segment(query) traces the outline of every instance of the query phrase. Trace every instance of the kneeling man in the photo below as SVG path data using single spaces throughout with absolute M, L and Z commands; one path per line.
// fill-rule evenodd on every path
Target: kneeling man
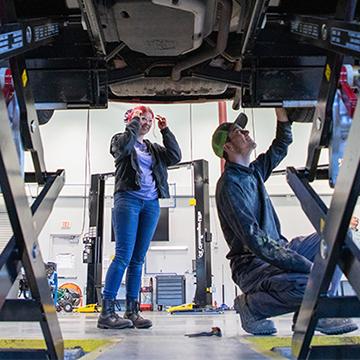
M 264 185 L 273 170 L 287 154 L 287 150 L 292 141 L 291 125 L 284 109 L 276 109 L 277 124 L 276 135 L 269 149 L 251 162 L 250 157 L 256 145 L 245 128 L 247 121 L 246 114 L 241 114 L 234 123 L 222 123 L 215 131 L 212 138 L 212 146 L 216 155 L 226 160 L 225 169 L 217 184 L 216 193 L 216 202 L 222 229 L 230 250 L 227 256 L 230 261 L 233 281 L 239 286 L 243 293 L 235 299 L 234 307 L 240 316 L 242 327 L 246 332 L 256 335 L 264 335 L 276 333 L 276 329 L 273 322 L 267 318 L 287 313 L 298 312 L 315 256 L 319 251 L 320 237 L 315 233 L 308 236 L 297 237 L 289 243 L 281 233 L 279 220 Z M 357 330 L 357 325 L 349 319 L 319 319 L 316 329 L 326 334 L 340 334 Z M 336 271 L 328 295 L 334 295 L 340 281 L 341 273 Z

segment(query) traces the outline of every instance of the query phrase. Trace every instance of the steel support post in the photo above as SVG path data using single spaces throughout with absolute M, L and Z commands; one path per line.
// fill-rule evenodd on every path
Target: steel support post
M 91 248 L 92 252 L 91 257 L 88 262 L 86 293 L 86 304 L 92 304 L 101 303 L 102 270 L 102 260 L 103 238 L 104 208 L 105 182 L 106 177 L 102 174 L 95 174 L 91 176 L 91 184 L 89 198 L 89 237 L 92 241 Z
M 317 232 L 321 235 L 323 231 L 328 211 L 327 207 L 316 192 L 314 191 L 306 177 L 304 171 L 298 171 L 291 167 L 287 168 L 287 180 L 290 186 L 299 200 L 303 210 Z M 360 294 L 360 279 L 357 275 L 360 270 L 360 250 L 351 237 L 349 231 L 345 239 L 345 243 L 340 254 L 339 263 L 342 270 L 350 280 L 353 287 Z
M 195 227 L 196 231 L 195 235 L 196 243 L 196 289 L 194 302 L 201 307 L 212 306 L 212 284 L 211 261 L 211 241 L 209 203 L 209 183 L 208 162 L 205 160 L 195 160 L 193 163 L 195 197 L 196 201 L 195 210 Z
M 308 149 L 308 153 L 306 167 L 309 173 L 308 177 L 310 181 L 314 180 L 320 155 L 321 149 L 327 145 L 329 137 L 332 118 L 332 106 L 340 74 L 340 70 L 343 63 L 343 55 L 332 53 L 328 55 L 324 71 L 317 105 L 313 120 L 313 124 Z
M 3 296 L 19 269 L 20 258 L 26 274 L 33 299 L 38 304 L 39 312 L 36 320 L 40 322 L 47 349 L 42 351 L 42 356 L 52 359 L 63 359 L 64 353 L 64 346 L 60 328 L 47 277 L 37 237 L 49 214 L 56 196 L 63 183 L 56 182 L 63 174 L 56 177 L 46 185 L 40 197 L 34 203 L 31 212 L 24 186 L 24 181 L 21 174 L 18 156 L 15 147 L 8 117 L 8 112 L 2 92 L 0 90 L 0 184 L 12 229 L 13 236 L 1 256 L 2 269 L 6 268 L 8 280 L 1 294 L 1 308 L 6 303 Z M 47 26 L 33 27 L 29 24 L 22 27 L 22 31 L 17 31 L 18 22 L 14 1 L 0 0 L 0 6 L 2 10 L 0 17 L 1 24 L 0 31 L 0 37 L 3 43 L 1 59 L 9 59 L 13 77 L 15 90 L 20 112 L 20 120 L 24 145 L 25 149 L 31 151 L 35 170 L 36 181 L 40 184 L 46 184 L 46 171 L 36 112 L 28 79 L 23 56 L 19 54 L 48 42 L 53 36 L 57 35 L 59 31 L 58 27 Z M 14 34 L 8 31 L 10 26 L 14 27 Z M 34 351 L 29 356 L 41 355 Z
M 14 86 L 20 110 L 20 119 L 22 138 L 23 139 L 24 149 L 31 152 L 33 162 L 37 181 L 40 184 L 44 184 L 46 169 L 44 158 L 44 153 L 39 128 L 39 124 L 31 88 L 29 84 L 27 71 L 25 65 L 25 61 L 22 55 L 10 59 L 11 70 L 13 76 Z
M 314 191 L 306 177 L 304 171 L 298 171 L 291 167 L 287 168 L 287 181 L 298 199 L 303 210 L 319 235 L 322 235 L 328 212 L 328 208 L 327 207 L 317 193 Z M 339 265 L 344 273 L 348 278 L 355 290 L 360 294 L 360 279 L 357 275 L 360 270 L 360 250 L 353 241 L 349 231 L 345 239 L 345 243 L 340 254 Z M 327 305 L 326 311 L 332 311 Z M 323 312 L 323 311 L 319 306 L 318 311 Z M 354 307 L 350 305 L 350 309 L 354 309 Z M 353 315 L 357 312 L 354 310 Z M 344 300 L 344 297 L 340 298 Z
M 360 292 L 359 281 L 355 281 L 354 267 L 358 268 L 359 259 L 351 252 L 351 246 L 344 250 L 344 245 L 348 243 L 347 237 L 349 224 L 360 190 L 360 149 L 358 145 L 358 135 L 360 132 L 360 109 L 357 107 L 350 132 L 343 162 L 339 174 L 330 206 L 328 212 L 324 214 L 324 207 L 319 205 L 318 208 L 321 212 L 322 216 L 326 215 L 326 219 L 322 218 L 313 222 L 322 235 L 321 248 L 320 254 L 315 258 L 313 269 L 309 277 L 308 285 L 306 289 L 296 325 L 292 343 L 293 355 L 299 359 L 306 359 L 309 353 L 310 344 L 318 317 L 316 312 L 320 295 L 324 296 L 326 293 L 337 263 L 339 263 L 351 282 L 353 282 L 355 290 L 360 298 Z
M 30 151 L 32 156 L 36 176 L 38 184 L 44 184 L 46 170 L 43 152 L 43 148 L 39 130 L 39 125 L 31 88 L 29 85 L 28 76 L 23 53 L 39 46 L 46 44 L 59 34 L 60 28 L 60 24 L 46 19 L 41 21 L 24 23 L 21 26 L 17 24 L 17 17 L 14 2 L 3 0 L 1 5 L 4 11 L 0 15 L 2 22 L 0 30 L 1 38 L 5 43 L 2 53 L 3 58 L 9 59 L 16 94 L 20 111 L 20 120 L 24 149 Z M 21 27 L 21 30 L 10 34 L 7 30 L 9 26 Z
M 332 120 L 332 108 L 340 74 L 341 66 L 343 65 L 344 53 L 329 52 L 324 70 L 316 109 L 313 120 L 313 124 L 308 149 L 308 154 L 306 164 L 306 168 L 308 171 L 308 177 L 310 181 L 314 180 L 317 167 L 320 155 L 321 149 L 328 146 Z M 297 35 L 301 35 L 300 39 L 306 41 L 310 39 L 310 43 L 319 44 L 318 39 L 327 39 L 329 34 L 326 26 L 316 28 L 316 32 L 308 31 L 305 36 L 303 31 L 299 31 L 303 28 L 296 22 L 290 22 L 290 31 Z M 349 22 L 354 19 L 355 7 L 357 0 L 340 0 L 337 7 L 336 19 Z
M 22 260 L 29 282 L 30 288 L 33 298 L 41 303 L 43 317 L 39 319 L 46 343 L 50 359 L 62 359 L 64 350 L 61 332 L 46 275 L 44 263 L 41 254 L 28 201 L 24 187 L 24 182 L 21 175 L 18 158 L 12 136 L 8 118 L 6 105 L 1 92 L 0 94 L 0 183 L 13 232 L 18 247 L 23 249 Z
M 38 236 L 46 222 L 53 208 L 55 202 L 65 182 L 64 170 L 58 170 L 56 173 L 49 176 L 45 185 L 31 206 L 32 217 L 33 221 L 36 225 L 34 228 L 36 237 Z M 21 262 L 22 254 L 21 249 L 17 244 L 15 236 L 13 236 L 8 243 L 0 255 L 0 271 L 3 275 L 0 280 L 0 312 L 5 301 L 6 297 L 12 286 L 21 268 Z

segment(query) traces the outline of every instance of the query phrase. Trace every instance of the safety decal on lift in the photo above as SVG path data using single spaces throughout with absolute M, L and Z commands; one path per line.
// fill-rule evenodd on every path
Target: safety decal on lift
M 325 225 L 325 220 L 322 218 L 320 218 L 320 231 L 323 232 Z
M 330 81 L 331 73 L 331 69 L 329 64 L 326 64 L 325 72 L 325 76 L 328 82 Z
M 27 85 L 28 79 L 27 73 L 25 68 L 22 73 L 21 79 L 22 77 L 22 82 L 24 89 Z

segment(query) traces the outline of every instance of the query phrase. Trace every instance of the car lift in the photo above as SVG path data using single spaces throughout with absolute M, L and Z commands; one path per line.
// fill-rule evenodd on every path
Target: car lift
M 196 258 L 196 289 L 194 302 L 198 308 L 204 308 L 212 305 L 211 243 L 210 223 L 209 204 L 209 187 L 208 164 L 207 160 L 196 160 L 194 161 L 181 163 L 168 168 L 171 169 L 177 169 L 183 167 L 192 167 L 194 182 L 195 212 Z M 105 183 L 109 177 L 113 177 L 115 173 L 92 174 L 89 201 L 89 233 L 84 239 L 85 248 L 83 254 L 83 261 L 88 264 L 86 292 L 86 303 L 91 304 L 100 303 L 102 282 L 102 259 L 103 237 Z
M 84 246 L 83 255 L 83 262 L 88 264 L 87 271 L 86 294 L 86 305 L 97 304 L 101 305 L 102 273 L 102 262 L 103 258 L 102 253 L 104 232 L 103 234 L 105 189 L 105 183 L 108 178 L 114 176 L 114 173 L 104 173 L 102 174 L 93 174 L 91 177 L 91 182 L 89 196 L 89 231 L 83 239 Z
M 360 132 L 360 109 L 356 109 L 347 141 L 346 150 L 342 162 L 336 181 L 332 177 L 331 183 L 335 187 L 331 205 L 327 208 L 309 184 L 314 180 L 333 176 L 328 172 L 319 171 L 318 164 L 320 149 L 333 146 L 331 136 L 333 120 L 332 111 L 344 56 L 360 58 L 360 25 L 353 21 L 357 0 L 339 0 L 336 18 L 326 18 L 306 16 L 296 16 L 284 19 L 284 24 L 289 24 L 289 32 L 302 41 L 328 51 L 327 59 L 314 119 L 307 161 L 305 170 L 288 169 L 288 181 L 313 225 L 323 238 L 321 252 L 315 261 L 296 324 L 292 347 L 293 356 L 298 359 L 357 358 L 360 350 L 358 346 L 310 346 L 317 319 L 323 317 L 360 317 L 360 279 L 358 275 L 360 268 L 360 251 L 347 234 L 349 222 L 360 191 L 360 150 L 357 137 Z M 46 186 L 29 209 L 23 181 L 17 163 L 16 151 L 13 143 L 4 99 L 0 92 L 0 184 L 14 234 L 0 256 L 1 280 L 0 321 L 40 321 L 47 347 L 47 352 L 34 352 L 34 357 L 57 359 L 63 358 L 63 342 L 45 273 L 45 269 L 37 241 L 37 237 L 47 218 L 64 181 L 64 172 L 46 173 L 36 113 L 24 61 L 24 53 L 52 41 L 60 32 L 60 23 L 46 20 L 19 22 L 16 17 L 12 1 L 1 0 L 0 29 L 1 48 L 0 60 L 9 60 L 21 112 L 22 132 L 26 150 L 31 151 L 35 172 L 24 179 Z M 356 292 L 357 297 L 327 298 L 326 291 L 337 263 Z M 5 300 L 7 295 L 22 265 L 26 270 L 32 294 L 33 300 Z M 258 0 L 256 8 L 250 19 L 249 33 L 253 31 L 254 25 L 260 18 L 266 0 Z M 200 301 L 211 298 L 211 293 L 206 293 L 207 287 L 199 290 L 203 295 Z M 199 271 L 200 277 L 212 273 L 204 269 Z M 202 232 L 200 240 L 210 245 Z M 252 35 L 246 39 L 255 39 Z
M 185 167 L 192 167 L 194 184 L 195 214 L 195 243 L 196 247 L 195 251 L 196 255 L 195 265 L 196 283 L 196 289 L 193 303 L 196 309 L 205 309 L 212 306 L 212 282 L 211 259 L 211 247 L 212 235 L 210 229 L 209 177 L 208 166 L 208 162 L 205 160 L 196 160 L 194 161 L 180 163 L 168 169 L 177 169 Z
M 0 358 L 12 358 L 63 359 L 64 353 L 64 346 L 61 332 L 49 286 L 41 253 L 38 242 L 38 236 L 50 214 L 56 199 L 64 183 L 64 170 L 59 170 L 53 174 L 46 171 L 38 121 L 32 94 L 25 65 L 24 54 L 33 49 L 51 42 L 60 33 L 60 24 L 49 20 L 23 21 L 19 22 L 16 16 L 13 1 L 1 1 L 0 26 L 0 60 L 9 63 L 12 73 L 15 90 L 20 109 L 21 131 L 25 150 L 31 152 L 35 173 L 25 174 L 25 182 L 35 182 L 42 186 L 42 190 L 33 203 L 30 208 L 25 190 L 25 186 L 19 165 L 18 157 L 10 128 L 7 109 L 2 92 L 0 90 L 0 184 L 12 229 L 13 235 L 0 255 L 0 321 L 28 321 L 39 322 L 43 333 L 47 349 L 43 350 L 32 350 L 24 349 L 14 350 L 0 349 Z M 25 270 L 32 296 L 32 300 L 12 299 L 6 298 L 22 266 Z
M 304 211 L 316 230 L 322 237 L 320 253 L 315 260 L 298 316 L 292 341 L 292 356 L 297 359 L 354 359 L 359 357 L 360 345 L 310 346 L 318 318 L 335 318 L 360 317 L 360 276 L 360 249 L 354 244 L 348 230 L 351 217 L 359 195 L 360 187 L 360 149 L 359 145 L 360 123 L 360 109 L 357 105 L 347 140 L 339 129 L 343 128 L 347 131 L 346 119 L 342 120 L 339 108 L 339 89 L 340 74 L 345 55 L 359 59 L 360 53 L 359 39 L 360 35 L 360 24 L 353 22 L 357 0 L 339 0 L 335 19 L 316 18 L 308 16 L 297 16 L 290 19 L 288 24 L 291 31 L 297 39 L 326 50 L 328 54 L 317 105 L 313 120 L 313 125 L 308 150 L 308 155 L 305 170 L 287 169 L 287 180 L 299 200 Z M 326 293 L 336 266 L 340 266 L 358 296 L 342 297 L 327 297 Z M 323 202 L 310 185 L 314 179 L 328 179 L 334 191 L 329 209 Z M 324 171 L 318 165 L 321 148 L 329 148 L 330 156 L 330 167 Z M 351 107 L 349 99 L 345 97 L 344 101 L 348 111 Z M 342 152 L 345 141 L 347 141 L 344 156 Z M 351 114 L 346 117 L 351 120 Z

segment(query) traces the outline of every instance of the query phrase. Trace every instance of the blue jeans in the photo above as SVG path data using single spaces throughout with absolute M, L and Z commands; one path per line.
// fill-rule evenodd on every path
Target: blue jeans
M 115 256 L 107 271 L 103 296 L 104 299 L 115 299 L 125 271 L 127 268 L 126 285 L 126 295 L 127 299 L 132 300 L 138 299 L 141 283 L 142 267 L 144 263 L 144 259 L 157 225 L 160 213 L 159 200 L 142 200 L 126 192 L 117 192 L 114 196 L 114 205 L 112 215 L 113 225 L 115 236 Z
M 237 274 L 233 274 L 233 279 L 239 286 L 246 295 L 246 300 L 252 312 L 259 318 L 266 318 L 297 311 L 300 307 L 308 280 L 308 274 L 292 272 L 287 272 L 274 266 L 264 262 L 259 259 L 259 266 L 255 269 L 244 276 L 237 276 Z M 319 252 L 321 238 L 316 232 L 308 236 L 296 237 L 287 245 L 288 247 L 312 261 Z M 340 269 L 336 267 L 328 292 L 328 296 L 335 296 L 338 288 L 342 274 Z

